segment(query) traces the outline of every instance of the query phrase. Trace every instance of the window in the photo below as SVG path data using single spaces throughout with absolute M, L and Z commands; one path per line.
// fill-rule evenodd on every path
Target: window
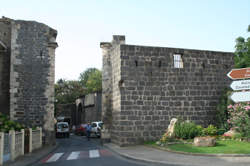
M 161 60 L 160 62 L 159 60 L 158 67 L 161 68 L 162 64 Z
M 138 65 L 138 61 L 136 59 L 135 62 L 136 68 Z
M 91 127 L 92 126 L 93 127 L 97 127 L 97 124 L 96 123 L 92 123 Z
M 0 50 L 4 50 L 2 51 L 6 50 L 7 50 L 7 49 L 6 45 L 2 42 L 0 40 Z
M 176 54 L 172 55 L 174 56 L 174 68 L 183 68 L 183 62 L 180 54 Z

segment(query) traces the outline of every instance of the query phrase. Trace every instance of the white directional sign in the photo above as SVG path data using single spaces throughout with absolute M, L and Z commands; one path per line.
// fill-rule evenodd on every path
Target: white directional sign
M 230 96 L 233 101 L 236 102 L 245 102 L 250 101 L 250 91 L 246 91 L 248 92 L 233 92 L 231 96 Z
M 250 89 L 250 80 L 241 80 L 239 81 L 233 81 L 230 86 L 233 90 L 246 90 Z

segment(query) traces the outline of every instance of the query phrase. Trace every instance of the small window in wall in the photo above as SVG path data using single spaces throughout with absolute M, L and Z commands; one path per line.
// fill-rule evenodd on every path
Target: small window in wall
M 2 42 L 0 40 L 0 50 L 5 51 L 3 50 L 7 50 L 7 49 L 6 45 Z
M 138 64 L 138 61 L 136 59 L 135 61 L 135 65 L 137 68 Z
M 174 57 L 174 68 L 183 68 L 183 63 L 182 59 L 181 54 L 175 54 L 173 55 Z

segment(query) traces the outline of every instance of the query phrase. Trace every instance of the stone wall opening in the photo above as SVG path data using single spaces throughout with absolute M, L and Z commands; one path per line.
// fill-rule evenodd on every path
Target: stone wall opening
M 82 104 L 79 104 L 77 107 L 77 125 L 82 123 L 82 108 L 83 110 Z

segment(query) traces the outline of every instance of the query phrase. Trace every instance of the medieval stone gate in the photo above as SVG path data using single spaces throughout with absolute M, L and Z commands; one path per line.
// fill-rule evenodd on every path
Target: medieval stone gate
M 38 126 L 43 127 L 45 138 L 45 143 L 48 144 L 55 143 L 54 132 L 54 86 L 55 64 L 55 50 L 57 46 L 56 39 L 57 31 L 44 24 L 33 21 L 14 20 L 3 17 L 0 21 L 0 102 L 1 112 L 10 116 L 10 119 L 24 124 L 28 127 Z

